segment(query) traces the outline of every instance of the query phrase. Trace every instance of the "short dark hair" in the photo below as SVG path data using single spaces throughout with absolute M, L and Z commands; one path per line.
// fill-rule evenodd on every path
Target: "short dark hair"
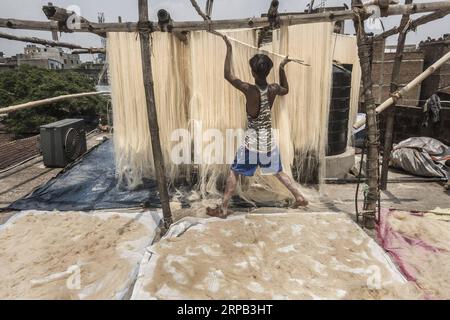
M 260 77 L 267 77 L 273 67 L 273 63 L 272 61 L 267 55 L 263 54 L 256 54 L 250 59 L 249 63 L 251 68 L 254 73 Z

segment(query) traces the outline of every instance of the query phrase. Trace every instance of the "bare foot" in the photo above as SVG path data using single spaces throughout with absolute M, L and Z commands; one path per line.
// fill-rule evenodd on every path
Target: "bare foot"
M 205 210 L 207 211 L 206 213 L 208 216 L 221 218 L 222 219 L 226 219 L 228 215 L 232 214 L 233 213 L 232 211 L 227 209 L 225 212 L 220 206 L 215 207 L 214 209 L 209 207 Z
M 297 199 L 295 203 L 290 207 L 293 209 L 295 209 L 301 207 L 307 207 L 309 203 L 307 200 L 302 198 L 303 199 Z

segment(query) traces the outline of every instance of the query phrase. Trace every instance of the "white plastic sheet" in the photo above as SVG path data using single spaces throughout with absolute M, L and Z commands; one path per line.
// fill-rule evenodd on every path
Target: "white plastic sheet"
M 388 271 L 388 276 L 383 279 L 385 284 L 394 285 L 407 283 L 402 275 L 397 269 L 391 260 L 378 244 L 365 233 L 357 224 L 352 221 L 349 217 L 345 216 L 345 221 L 354 229 L 356 233 L 360 235 L 360 239 L 368 240 L 368 247 L 371 254 L 376 259 L 379 264 L 384 266 Z M 141 263 L 141 267 L 133 292 L 131 299 L 143 300 L 158 299 L 145 289 L 151 281 L 155 274 L 155 270 L 160 256 L 155 252 L 154 248 L 150 247 L 144 257 Z M 173 225 L 165 236 L 160 240 L 162 241 L 180 236 L 188 230 L 198 229 L 198 231 L 208 227 L 208 223 L 222 220 L 215 218 L 204 219 L 188 217 L 179 221 Z M 162 284 L 166 296 L 172 299 L 188 299 L 193 297 L 184 296 L 169 287 Z M 270 217 L 280 217 L 287 216 L 291 217 L 298 214 L 292 213 L 286 214 L 265 214 L 261 215 L 270 220 Z M 253 215 L 230 216 L 226 221 L 239 220 L 244 220 Z M 345 215 L 338 213 L 325 212 L 323 213 L 307 213 L 309 215 L 334 215 L 343 217 Z M 342 297 L 343 290 L 338 290 L 334 298 L 338 299 Z M 354 269 L 356 270 L 345 270 L 349 272 L 365 272 L 365 270 Z M 313 228 L 315 226 L 304 226 Z M 306 213 L 298 213 L 301 215 Z
M 145 253 L 147 247 L 153 242 L 162 217 L 161 211 L 147 211 L 135 213 L 127 212 L 67 212 L 63 213 L 56 211 L 22 211 L 11 218 L 4 224 L 0 226 L 0 233 L 12 227 L 15 222 L 29 215 L 37 216 L 42 215 L 63 215 L 78 214 L 103 219 L 107 219 L 113 216 L 118 216 L 138 221 L 144 226 L 147 231 L 141 238 L 126 243 L 122 243 L 117 248 L 120 257 L 126 259 L 129 263 L 129 275 L 124 282 L 118 283 L 111 296 L 103 297 L 103 299 L 123 299 L 130 294 L 133 285 L 138 273 L 141 261 Z M 65 278 L 78 265 L 73 265 L 66 270 L 62 270 L 56 274 L 51 274 L 44 278 L 32 280 L 36 284 L 43 283 L 57 279 Z M 78 298 L 82 299 L 95 293 L 97 289 L 102 287 L 102 279 L 99 279 L 98 281 L 86 287 L 82 287 L 78 294 Z M 3 274 L 3 278 L 9 275 Z M 45 248 L 43 248 L 43 255 L 45 252 Z M 31 266 L 23 266 L 27 268 Z M 115 267 L 112 264 L 111 268 Z M 113 269 L 111 275 L 113 276 Z M 15 297 L 19 299 L 22 297 Z

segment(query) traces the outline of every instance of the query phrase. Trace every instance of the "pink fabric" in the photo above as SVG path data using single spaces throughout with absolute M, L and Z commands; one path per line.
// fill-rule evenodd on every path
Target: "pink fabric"
M 414 261 L 410 261 L 408 253 L 412 251 L 417 254 L 428 252 L 437 252 L 439 249 L 419 239 L 406 237 L 397 232 L 394 231 L 388 222 L 388 217 L 396 210 L 382 209 L 380 213 L 380 219 L 377 228 L 377 232 L 378 240 L 384 250 L 388 252 L 393 258 L 406 278 L 407 280 L 417 282 L 417 276 L 420 272 L 421 265 Z M 423 216 L 423 213 L 417 212 L 411 212 L 412 215 Z

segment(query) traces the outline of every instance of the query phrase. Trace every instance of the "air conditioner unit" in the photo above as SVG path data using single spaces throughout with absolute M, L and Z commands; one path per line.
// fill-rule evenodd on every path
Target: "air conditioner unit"
M 86 135 L 84 123 L 83 119 L 67 119 L 45 125 L 40 127 L 40 141 L 44 164 L 48 167 L 57 167 L 61 168 L 72 162 L 85 153 L 87 149 L 86 140 Z

